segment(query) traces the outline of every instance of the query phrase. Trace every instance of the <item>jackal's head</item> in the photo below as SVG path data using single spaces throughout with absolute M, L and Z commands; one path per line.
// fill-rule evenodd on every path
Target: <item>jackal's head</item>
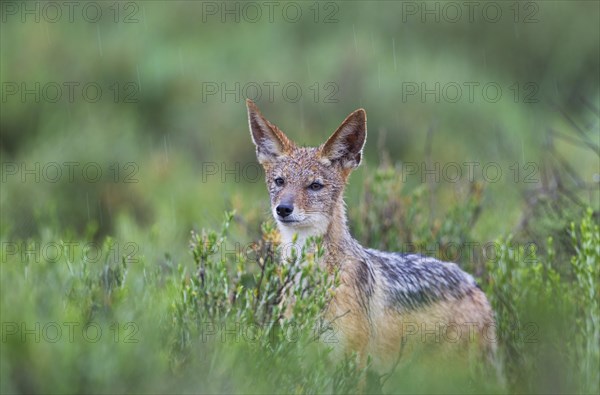
M 249 125 L 253 141 L 256 146 L 257 157 L 266 172 L 266 181 L 270 195 L 272 213 L 284 238 L 289 240 L 295 232 L 300 238 L 322 235 L 327 231 L 332 220 L 345 221 L 344 213 L 343 190 L 349 174 L 360 164 L 362 152 L 366 137 L 366 114 L 363 109 L 359 109 L 350 114 L 327 141 L 319 147 L 298 147 L 276 126 L 265 119 L 252 101 L 247 100 Z

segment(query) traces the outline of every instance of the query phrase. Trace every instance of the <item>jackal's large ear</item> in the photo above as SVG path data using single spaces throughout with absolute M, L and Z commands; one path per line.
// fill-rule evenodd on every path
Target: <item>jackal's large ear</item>
M 321 148 L 321 158 L 326 162 L 331 162 L 339 160 L 343 168 L 350 169 L 356 168 L 360 164 L 362 155 L 362 150 L 366 140 L 366 134 L 367 130 L 366 123 L 366 113 L 364 109 L 358 109 L 350 114 L 342 123 L 335 132 L 324 144 Z
M 253 101 L 246 99 L 249 126 L 253 141 L 256 146 L 257 156 L 259 163 L 263 164 L 277 158 L 277 157 L 287 155 L 293 149 L 294 145 L 281 130 L 272 124 L 263 117 L 258 108 Z

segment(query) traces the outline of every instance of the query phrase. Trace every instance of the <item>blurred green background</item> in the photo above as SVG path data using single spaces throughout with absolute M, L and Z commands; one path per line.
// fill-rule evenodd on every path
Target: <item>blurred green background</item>
M 599 4 L 591 1 L 495 2 L 468 7 L 455 2 L 275 2 L 155 2 L 79 3 L 50 7 L 40 2 L 9 2 L 2 4 L 1 79 L 3 84 L 1 158 L 20 167 L 4 167 L 1 197 L 3 238 L 38 237 L 45 227 L 68 229 L 80 235 L 94 222 L 94 235 L 117 234 L 130 241 L 133 228 L 142 229 L 144 239 L 136 240 L 142 248 L 154 247 L 175 253 L 185 245 L 190 228 L 219 221 L 224 208 L 237 208 L 253 221 L 267 214 L 267 196 L 247 128 L 244 95 L 254 98 L 268 118 L 301 144 L 317 145 L 324 141 L 350 111 L 363 106 L 367 111 L 369 133 L 365 157 L 366 167 L 378 165 L 385 153 L 392 162 L 430 163 L 430 169 L 438 162 L 440 181 L 406 172 L 407 185 L 433 181 L 442 206 L 452 200 L 457 185 L 468 181 L 466 162 L 478 162 L 473 178 L 486 183 L 487 218 L 480 222 L 482 238 L 512 229 L 519 218 L 523 189 L 537 186 L 527 181 L 540 180 L 550 130 L 573 136 L 572 126 L 562 112 L 587 127 L 593 142 L 598 140 Z M 598 172 L 598 157 L 590 150 L 559 139 L 556 147 L 585 182 L 592 183 Z M 482 166 L 497 163 L 503 173 L 498 182 L 485 182 Z M 348 196 L 350 212 L 360 189 L 361 168 L 351 181 Z M 450 162 L 458 165 L 464 174 L 454 183 L 454 168 L 441 172 Z M 76 162 L 72 181 L 66 162 Z M 39 182 L 24 169 L 35 169 Z M 53 163 L 58 164 L 63 176 L 57 176 Z M 431 136 L 428 159 L 426 139 Z M 595 202 L 598 193 L 585 199 Z M 97 167 L 103 172 L 96 182 Z M 525 168 L 530 161 L 538 167 Z
M 363 106 L 368 114 L 368 136 L 363 165 L 352 176 L 346 195 L 352 225 L 359 216 L 357 208 L 366 175 L 382 162 L 398 164 L 398 175 L 408 191 L 425 184 L 434 193 L 429 207 L 432 218 L 443 218 L 448 208 L 464 197 L 471 181 L 466 163 L 476 163 L 472 179 L 483 184 L 482 210 L 471 236 L 482 243 L 520 228 L 534 191 L 556 191 L 552 174 L 558 168 L 566 174 L 560 187 L 581 204 L 598 210 L 599 148 L 600 3 L 596 1 L 534 1 L 456 2 L 347 1 L 244 2 L 144 1 L 104 2 L 1 2 L 0 75 L 2 86 L 0 152 L 2 165 L 0 238 L 1 242 L 64 240 L 102 241 L 107 235 L 119 240 L 120 254 L 129 242 L 151 267 L 167 261 L 187 262 L 190 230 L 219 225 L 224 209 L 236 209 L 236 226 L 231 229 L 236 240 L 251 241 L 259 235 L 260 223 L 269 217 L 268 196 L 247 127 L 245 97 L 253 98 L 267 117 L 300 144 L 320 145 L 351 111 Z M 434 168 L 434 177 L 419 172 Z M 457 166 L 463 175 L 454 177 Z M 481 168 L 493 165 L 487 174 Z

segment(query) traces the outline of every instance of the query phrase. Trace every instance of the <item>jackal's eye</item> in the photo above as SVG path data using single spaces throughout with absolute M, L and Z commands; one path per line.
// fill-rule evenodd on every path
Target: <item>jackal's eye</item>
M 279 186 L 283 186 L 285 182 L 283 178 L 279 177 L 277 177 L 276 179 L 275 177 L 274 183 L 275 181 L 275 185 Z
M 324 186 L 320 183 L 318 182 L 314 182 L 309 185 L 309 189 L 310 189 L 314 191 L 318 191 L 322 189 L 323 187 Z

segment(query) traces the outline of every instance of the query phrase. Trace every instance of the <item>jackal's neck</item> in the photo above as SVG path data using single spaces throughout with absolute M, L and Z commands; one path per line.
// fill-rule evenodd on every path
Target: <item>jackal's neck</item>
M 324 246 L 327 254 L 331 256 L 356 255 L 357 250 L 363 249 L 352 236 L 348 226 L 345 205 L 341 199 L 335 206 L 332 213 L 328 228 L 324 236 Z

